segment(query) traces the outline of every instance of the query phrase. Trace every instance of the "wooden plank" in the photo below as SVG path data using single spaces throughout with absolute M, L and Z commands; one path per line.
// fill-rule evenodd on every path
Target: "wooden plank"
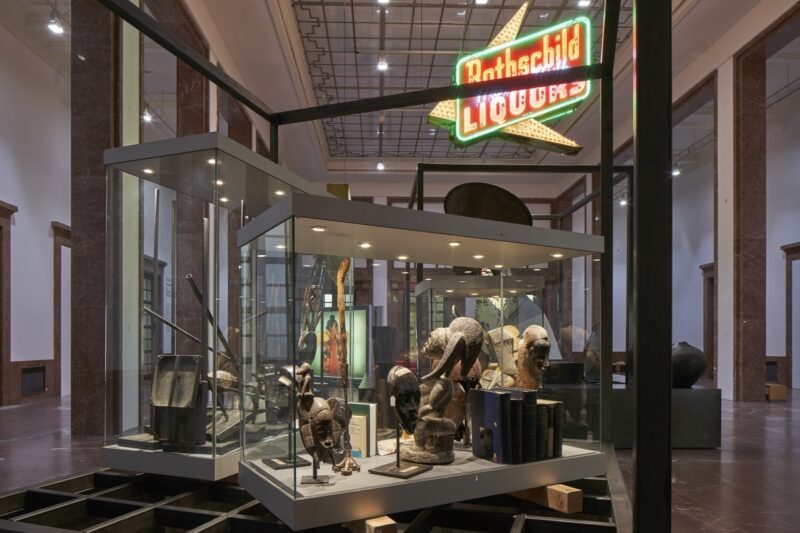
M 557 484 L 544 487 L 540 487 L 511 493 L 512 495 L 566 514 L 581 512 L 583 505 L 583 491 L 579 489 L 562 484 Z

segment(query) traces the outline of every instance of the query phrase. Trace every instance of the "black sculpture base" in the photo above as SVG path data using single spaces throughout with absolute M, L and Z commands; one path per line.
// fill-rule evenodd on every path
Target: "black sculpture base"
M 297 467 L 303 467 L 311 465 L 311 462 L 299 456 L 295 457 L 285 456 L 278 458 L 271 458 L 263 459 L 262 462 L 266 465 L 275 470 L 279 470 Z
M 396 462 L 389 463 L 375 468 L 369 469 L 369 473 L 403 479 L 407 479 L 428 471 L 432 469 L 431 465 L 418 464 L 401 461 L 399 468 Z
M 330 476 L 326 475 L 320 475 L 316 477 L 305 475 L 307 476 L 302 476 L 301 480 L 301 484 L 306 485 L 326 485 L 330 483 Z

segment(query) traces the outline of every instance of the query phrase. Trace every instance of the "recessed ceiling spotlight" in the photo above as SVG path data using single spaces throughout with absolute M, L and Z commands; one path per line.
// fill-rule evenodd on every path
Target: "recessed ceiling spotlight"
M 541 268 L 534 268 L 533 270 L 536 272 L 538 272 L 542 270 Z
M 681 170 L 677 168 L 676 168 L 671 171 L 672 176 L 677 176 L 681 175 Z
M 82 61 L 86 61 L 86 57 L 82 54 L 77 54 L 77 58 Z
M 397 256 L 397 259 L 401 261 L 406 261 L 408 260 L 408 256 L 404 255 L 401 255 Z
M 386 71 L 388 68 L 388 63 L 385 57 L 386 56 L 380 55 L 377 62 L 377 69 L 380 71 Z
M 404 275 L 408 275 L 409 273 L 409 271 L 402 271 L 401 274 Z
M 325 232 L 329 229 L 325 226 L 312 226 L 310 229 L 314 232 L 323 233 L 321 232 Z
M 378 3 L 381 4 L 388 4 L 390 0 L 378 0 Z
M 515 290 L 510 290 L 509 292 L 512 294 L 515 294 L 519 291 Z
M 475 0 L 475 4 L 478 5 L 486 5 L 488 2 L 488 0 Z
M 142 115 L 142 117 L 141 117 L 144 122 L 148 123 L 152 122 L 153 118 L 152 114 L 147 110 L 145 110 Z
M 600 258 L 595 258 L 594 257 L 593 262 L 600 262 Z
M 467 274 L 471 274 L 472 272 L 472 270 L 465 270 L 464 273 Z
M 433 136 L 434 134 L 435 136 L 436 130 L 432 128 L 432 129 L 429 130 L 429 135 Z
M 466 283 L 466 280 L 460 280 L 457 282 L 462 283 Z
M 498 264 L 494 265 L 494 268 L 497 269 L 502 269 L 503 267 L 503 265 L 501 264 Z
M 628 202 L 627 200 L 623 199 L 621 201 L 620 199 L 619 205 L 625 207 L 623 206 L 627 206 Z
M 55 12 L 53 12 L 47 26 L 51 33 L 58 35 L 62 35 L 64 32 L 64 28 Z
M 552 256 L 551 257 L 558 259 L 563 257 L 563 254 L 559 253 L 554 253 L 550 255 Z
M 278 196 L 282 196 L 286 194 L 285 191 L 281 190 L 277 190 L 273 193 Z
M 212 165 L 216 164 L 216 159 L 212 158 L 211 158 L 207 160 L 208 164 Z
M 452 289 L 446 289 L 446 291 L 444 292 L 448 293 L 452 293 L 455 291 Z
M 308 264 L 303 264 L 303 266 L 302 264 L 303 268 L 311 268 L 312 265 Z
M 425 278 L 425 281 L 432 281 L 432 278 Z
M 359 244 L 359 246 L 360 248 L 365 249 L 371 248 L 372 245 L 370 243 L 366 242 L 363 242 Z
M 153 174 L 154 172 L 153 170 L 149 168 L 146 168 L 142 170 L 146 174 Z
M 578 6 L 581 7 L 589 7 L 591 4 L 591 0 L 579 0 L 578 2 Z
M 266 258 L 267 256 L 267 254 L 265 253 L 261 253 L 257 254 L 257 257 L 260 258 Z
M 456 13 L 458 14 L 456 15 L 461 16 L 465 16 L 466 14 L 466 10 L 463 10 Z
M 461 245 L 461 242 L 457 241 L 452 241 L 447 244 L 451 247 L 457 247 Z
M 549 17 L 549 13 L 548 12 L 544 12 L 539 14 L 539 18 L 543 20 L 548 18 Z
M 522 282 L 522 279 L 516 279 L 515 281 L 519 283 Z
M 480 260 L 484 258 L 484 255 L 478 254 L 474 255 L 473 254 L 473 258 L 477 260 Z
M 378 162 L 376 166 L 376 168 L 378 171 L 382 171 L 386 168 L 385 167 L 384 163 L 380 162 Z
M 221 186 L 224 185 L 224 181 L 222 180 L 216 180 L 215 183 L 217 186 Z
M 223 196 L 224 197 L 220 197 L 219 200 L 220 202 L 225 203 L 229 201 L 229 199 L 228 198 Z
M 478 296 L 478 293 L 470 293 L 470 296 Z
M 381 265 L 381 264 L 377 262 L 373 262 L 372 266 L 375 268 L 380 267 Z
M 286 245 L 280 244 L 275 246 L 276 249 L 282 250 L 286 249 Z

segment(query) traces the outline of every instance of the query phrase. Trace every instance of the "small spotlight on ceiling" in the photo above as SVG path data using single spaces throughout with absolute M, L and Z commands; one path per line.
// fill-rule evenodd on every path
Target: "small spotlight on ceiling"
M 469 296 L 478 296 L 478 293 L 474 292 L 469 294 L 471 295 Z
M 579 0 L 578 2 L 578 6 L 581 7 L 589 7 L 591 4 L 591 0 Z
M 428 278 L 430 277 L 423 279 L 426 281 L 432 281 L 432 278 Z
M 502 269 L 503 267 L 503 265 L 501 264 L 498 264 L 494 265 L 494 268 L 497 269 Z
M 326 232 L 328 228 L 325 226 L 312 226 L 311 229 L 313 232 L 317 232 L 321 233 L 322 232 Z
M 370 243 L 366 242 L 363 242 L 359 244 L 359 246 L 360 248 L 365 249 L 371 248 L 372 245 Z
M 409 271 L 402 271 L 401 274 L 404 275 L 408 275 L 409 273 Z
M 381 4 L 388 4 L 390 0 L 378 0 L 378 3 Z
M 488 2 L 488 0 L 475 0 L 475 4 L 478 5 L 486 5 Z
M 378 162 L 376 166 L 376 169 L 380 171 L 382 171 L 386 168 L 385 167 L 384 163 L 380 162 Z
M 624 199 L 621 199 L 619 203 L 620 206 L 626 206 L 628 203 L 628 201 Z
M 211 158 L 207 160 L 208 165 L 209 164 L 212 165 L 216 164 L 216 159 L 212 158 Z
M 463 10 L 456 13 L 458 14 L 456 15 L 461 16 L 465 16 L 466 14 L 466 10 Z
M 386 56 L 380 55 L 378 59 L 377 65 L 377 69 L 380 71 L 386 71 L 388 68 L 388 63 L 385 57 Z
M 515 290 L 510 290 L 509 292 L 512 294 L 515 294 L 519 291 Z
M 380 267 L 381 265 L 381 264 L 377 262 L 373 262 L 372 266 L 375 268 Z
M 144 122 L 148 123 L 152 122 L 153 118 L 151 114 L 148 110 L 145 110 L 142 115 L 142 117 L 141 117 Z
M 285 195 L 285 191 L 281 190 L 277 190 L 273 193 L 276 194 L 274 195 L 281 196 Z
M 257 257 L 260 258 L 266 258 L 267 256 L 267 254 L 265 253 L 261 253 L 257 254 Z
M 540 19 L 542 19 L 543 20 L 548 18 L 549 17 L 549 13 L 547 12 L 543 12 L 538 15 Z
M 276 249 L 282 250 L 286 249 L 286 245 L 280 244 L 275 246 Z
M 536 272 L 538 272 L 542 270 L 541 268 L 534 268 L 533 270 Z
M 153 170 L 149 168 L 142 169 L 144 173 L 150 175 L 148 174 L 153 174 L 154 172 Z
M 458 283 L 466 283 L 466 280 L 459 280 Z
M 215 183 L 217 186 L 221 186 L 224 185 L 224 181 L 222 180 L 216 180 Z
M 53 34 L 58 35 L 62 35 L 65 31 L 63 26 L 60 20 L 57 15 L 53 13 L 48 23 L 47 27 Z
M 461 242 L 457 241 L 452 241 L 447 244 L 451 247 L 457 247 L 461 245 Z
M 672 170 L 672 176 L 677 176 L 681 175 L 681 170 L 676 168 Z
M 229 200 L 228 198 L 223 196 L 219 198 L 219 201 L 223 203 L 227 203 Z
M 484 258 L 484 255 L 478 254 L 474 255 L 473 254 L 473 258 L 477 260 L 480 260 Z
M 554 253 L 550 255 L 552 256 L 551 257 L 558 259 L 563 257 L 563 254 L 559 253 Z
M 464 273 L 467 274 L 471 274 L 472 272 L 472 270 L 465 270 Z
M 408 256 L 404 255 L 401 255 L 396 258 L 401 261 L 406 261 L 408 260 Z
M 593 262 L 600 262 L 600 258 L 595 258 L 594 257 Z
M 446 289 L 446 291 L 444 292 L 448 293 L 452 293 L 455 291 L 452 289 Z

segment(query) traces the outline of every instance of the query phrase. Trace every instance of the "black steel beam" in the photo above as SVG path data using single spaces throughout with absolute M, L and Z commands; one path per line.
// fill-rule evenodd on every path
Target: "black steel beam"
M 600 208 L 601 228 L 604 241 L 604 253 L 600 258 L 600 317 L 601 347 L 600 370 L 601 401 L 600 440 L 604 442 L 612 442 L 612 404 L 613 356 L 613 257 L 614 242 L 613 233 L 614 139 L 613 79 L 620 6 L 620 0 L 606 0 L 604 15 L 602 46 L 602 55 L 603 75 L 601 79 L 601 191 Z
M 129 0 L 98 0 L 98 2 L 135 28 L 207 78 L 260 116 L 271 121 L 273 114 L 273 110 L 251 92 L 228 75 L 219 67 L 214 64 L 191 48 L 183 41 L 165 29 L 155 20 Z
M 269 155 L 271 160 L 277 164 L 280 164 L 279 157 L 279 151 L 280 147 L 279 140 L 279 132 L 280 128 L 278 124 L 271 122 L 270 125 L 270 142 Z
M 634 194 L 631 209 L 633 220 L 633 243 L 629 263 L 633 270 L 633 315 L 632 320 L 634 371 L 634 528 L 636 532 L 667 533 L 671 529 L 671 365 L 672 309 L 672 193 L 671 189 L 672 143 L 672 67 L 671 63 L 672 17 L 671 0 L 634 0 L 633 33 L 634 52 Z
M 517 165 L 491 164 L 486 165 L 480 164 L 453 164 L 431 163 L 421 163 L 417 166 L 425 171 L 438 172 L 498 172 L 517 173 L 588 173 L 601 171 L 601 166 L 597 165 Z M 633 165 L 617 165 L 612 167 L 615 173 L 622 172 L 633 174 Z
M 420 105 L 455 99 L 531 88 L 600 78 L 602 74 L 602 64 L 597 64 L 503 79 L 461 85 L 457 86 L 453 85 L 345 102 L 330 104 L 276 113 L 269 119 L 280 124 L 288 124 L 313 120 Z M 100 0 L 104 1 L 121 1 L 119 0 Z

